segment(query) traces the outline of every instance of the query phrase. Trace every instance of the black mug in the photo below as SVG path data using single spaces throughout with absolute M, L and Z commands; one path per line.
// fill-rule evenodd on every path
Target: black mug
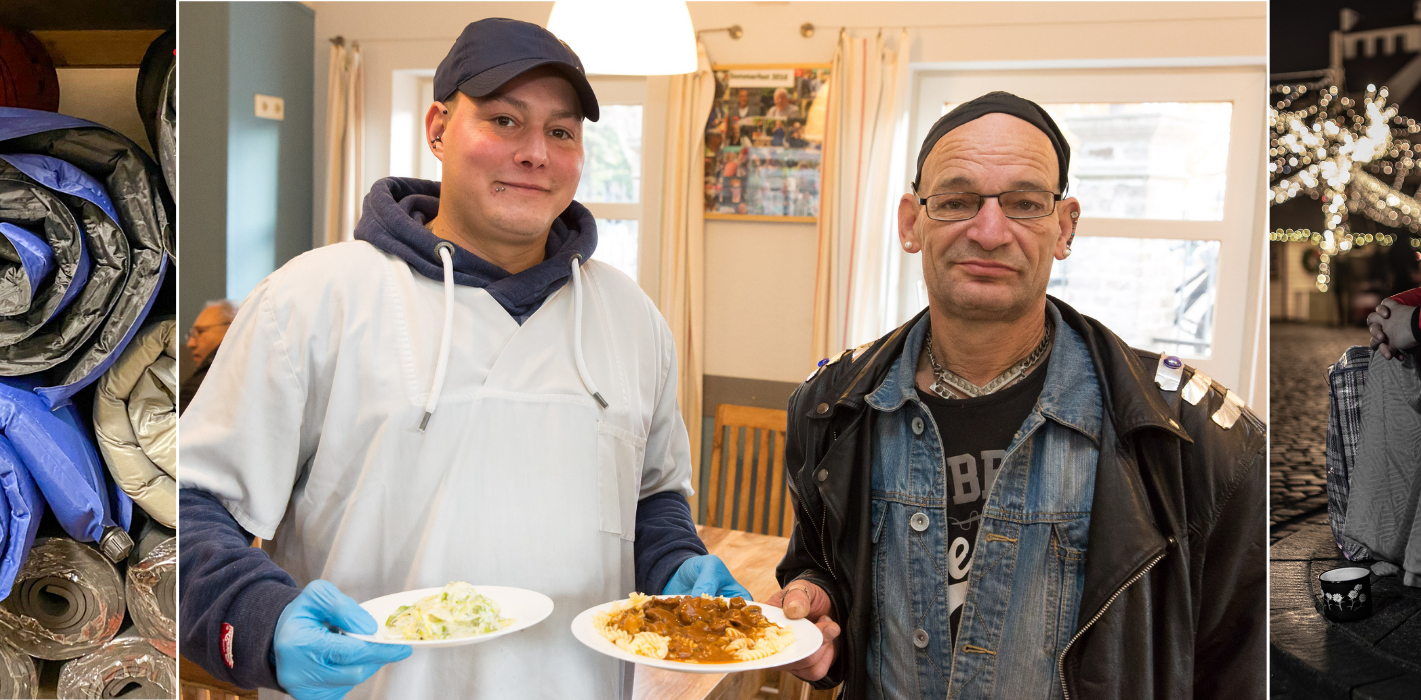
M 1363 619 L 1371 615 L 1373 611 L 1369 577 L 1371 573 L 1369 569 L 1361 567 L 1344 567 L 1325 572 L 1319 576 L 1323 597 L 1323 614 L 1330 620 L 1337 622 L 1347 622 Z

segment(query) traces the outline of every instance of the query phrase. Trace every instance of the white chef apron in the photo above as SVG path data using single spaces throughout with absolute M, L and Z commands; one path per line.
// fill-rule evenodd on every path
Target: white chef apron
M 636 430 L 627 377 L 635 374 L 636 351 L 621 356 L 598 294 L 584 282 L 583 343 L 601 393 L 614 405 L 600 410 L 579 378 L 572 355 L 573 291 L 569 282 L 520 327 L 484 290 L 459 287 L 449 379 L 425 434 L 418 433 L 423 401 L 395 400 L 377 409 L 385 396 L 341 396 L 338 380 L 326 416 L 328 434 L 333 415 L 354 415 L 352 429 L 369 440 L 322 442 L 308 474 L 296 485 L 272 557 L 303 585 L 314 577 L 329 580 L 357 600 L 457 581 L 531 589 L 549 596 L 556 606 L 550 617 L 530 629 L 486 643 L 439 649 L 417 649 L 409 659 L 390 665 L 346 696 L 351 700 L 435 698 L 601 700 L 630 697 L 631 667 L 580 645 L 569 631 L 572 618 L 588 607 L 627 596 L 634 586 L 632 533 L 646 439 Z M 443 294 L 427 281 L 412 277 L 396 302 L 410 318 L 412 344 L 418 381 L 426 382 L 437 347 L 426 339 L 437 338 Z M 459 334 L 478 334 L 476 342 L 460 342 Z M 361 410 L 351 411 L 346 401 L 365 401 Z M 286 697 L 263 689 L 261 698 Z M 379 381 L 364 390 L 380 394 Z M 390 354 L 402 343 L 392 337 Z

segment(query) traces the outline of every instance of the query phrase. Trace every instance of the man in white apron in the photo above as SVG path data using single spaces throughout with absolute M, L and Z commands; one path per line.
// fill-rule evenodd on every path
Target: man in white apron
M 542 27 L 495 18 L 469 24 L 437 71 L 426 126 L 430 148 L 443 162 L 443 183 L 389 177 L 373 185 L 353 242 L 333 245 L 297 257 L 260 284 L 248 298 L 182 423 L 180 628 L 184 653 L 221 679 L 249 687 L 278 688 L 298 698 L 606 698 L 629 697 L 631 668 L 579 645 L 568 628 L 576 613 L 633 591 L 746 595 L 717 558 L 707 555 L 690 517 L 690 444 L 676 404 L 676 351 L 664 319 L 632 279 L 589 258 L 597 240 L 592 214 L 572 200 L 583 168 L 582 118 L 598 119 L 597 102 L 576 55 Z M 354 601 L 456 581 L 539 590 L 556 603 L 552 617 L 529 629 L 488 643 L 424 650 L 360 642 L 331 631 L 374 632 L 375 622 Z M 274 541 L 268 554 L 247 546 L 252 536 Z

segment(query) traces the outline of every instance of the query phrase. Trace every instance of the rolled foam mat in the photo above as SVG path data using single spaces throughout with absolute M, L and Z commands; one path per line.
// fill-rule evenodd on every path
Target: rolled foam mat
M 51 248 L 54 270 L 34 291 L 27 307 L 0 317 L 0 377 L 44 373 L 36 392 L 56 408 L 103 373 L 134 336 L 155 301 L 170 262 L 174 232 L 173 202 L 158 164 L 129 139 L 100 125 L 67 116 L 22 109 L 0 108 L 0 157 L 7 166 L 0 170 L 0 220 L 18 227 Z M 16 292 L 24 288 L 17 269 L 36 270 L 33 254 L 25 266 L 16 237 L 0 239 L 0 261 L 9 260 Z M 16 307 L 21 301 L 18 296 L 2 306 Z
M 136 632 L 164 654 L 176 657 L 175 635 L 177 539 L 171 537 L 160 542 L 142 557 L 138 564 L 129 566 L 126 576 L 126 604 Z
M 93 548 L 67 538 L 51 537 L 38 539 L 9 596 L 0 602 L 0 635 L 23 652 L 35 657 L 52 660 L 72 659 L 95 651 L 118 634 L 125 613 L 124 584 L 114 566 Z
M 170 699 L 178 696 L 177 665 L 174 659 L 158 652 L 153 646 L 130 630 L 104 645 L 96 652 L 66 663 L 60 671 L 57 688 L 57 697 L 63 699 L 137 698 L 156 699 Z
M 39 684 L 36 664 L 32 658 L 7 643 L 0 641 L 0 699 L 13 700 L 38 697 Z
M 144 328 L 97 384 L 93 414 L 96 443 L 116 484 L 158 522 L 169 527 L 176 526 L 177 508 L 176 470 L 177 466 L 177 333 L 175 320 L 168 318 Z

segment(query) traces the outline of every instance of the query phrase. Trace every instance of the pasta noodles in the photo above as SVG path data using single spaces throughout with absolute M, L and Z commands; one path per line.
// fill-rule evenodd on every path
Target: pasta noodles
M 729 663 L 762 659 L 789 647 L 794 641 L 794 632 L 767 620 L 756 606 L 748 605 L 741 597 L 729 598 L 670 596 L 655 598 L 634 592 L 630 598 L 595 616 L 593 626 L 605 638 L 627 652 L 652 658 L 692 663 Z

